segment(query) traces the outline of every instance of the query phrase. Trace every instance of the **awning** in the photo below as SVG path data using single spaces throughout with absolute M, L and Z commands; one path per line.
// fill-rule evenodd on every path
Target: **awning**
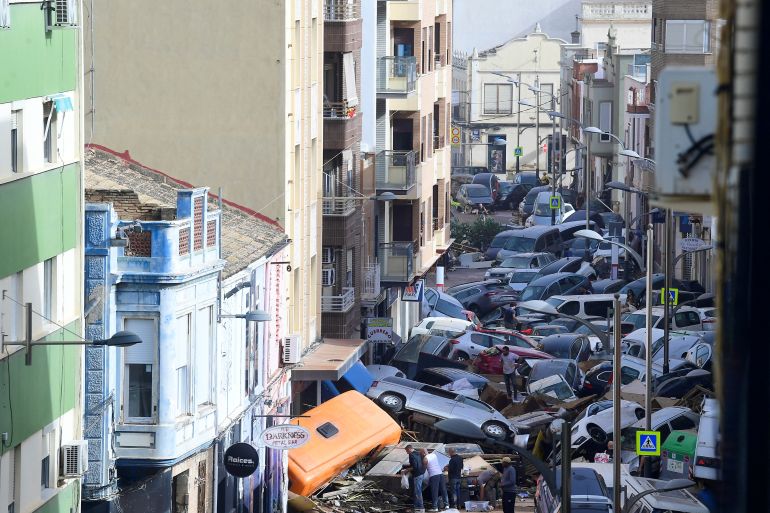
M 61 94 L 49 96 L 50 100 L 54 102 L 55 109 L 59 112 L 64 112 L 73 111 L 73 107 L 71 99 L 68 95 Z
M 326 338 L 310 353 L 303 357 L 300 365 L 292 370 L 292 381 L 338 380 L 357 362 L 366 351 L 366 341 L 359 339 L 330 339 Z

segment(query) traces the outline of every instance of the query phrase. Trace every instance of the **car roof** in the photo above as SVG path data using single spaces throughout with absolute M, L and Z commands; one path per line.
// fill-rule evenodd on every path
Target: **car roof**
M 580 338 L 584 338 L 584 335 L 576 333 L 560 333 L 547 336 L 540 340 L 540 342 L 543 346 L 550 345 L 553 347 L 557 347 L 561 345 L 571 345 L 576 339 Z
M 527 258 L 550 254 L 546 252 L 527 252 L 525 253 L 517 253 L 508 257 L 504 258 L 506 259 L 511 258 Z
M 427 372 L 448 377 L 456 376 L 456 379 L 461 379 L 462 377 L 466 377 L 473 378 L 477 380 L 490 381 L 486 378 L 478 374 L 462 369 L 446 367 L 431 367 L 429 368 L 425 368 L 423 372 Z
M 571 467 L 572 474 L 571 487 L 572 495 L 606 497 L 606 488 L 602 486 L 603 480 L 599 474 L 594 469 L 582 467 Z M 557 466 L 555 471 L 557 488 L 560 488 L 561 478 L 561 466 Z
M 483 189 L 487 191 L 489 191 L 489 189 L 486 185 L 477 183 L 473 183 L 469 184 L 464 184 L 463 186 L 467 189 L 473 188 L 474 189 Z
M 531 281 L 529 285 L 532 286 L 538 286 L 549 285 L 554 282 L 562 278 L 569 276 L 578 276 L 582 278 L 584 277 L 579 274 L 575 273 L 561 272 L 551 274 L 542 276 Z
M 530 238 L 534 238 L 551 231 L 559 231 L 555 226 L 547 225 L 535 225 L 524 229 L 517 232 L 517 236 L 518 235 Z
M 582 260 L 582 257 L 563 257 L 556 260 L 546 265 L 541 268 L 541 272 L 548 271 L 552 269 L 560 269 L 571 263 L 575 262 L 577 260 Z
M 446 293 L 451 295 L 450 291 L 458 291 L 473 287 L 485 285 L 497 285 L 503 283 L 498 279 L 489 279 L 481 281 L 468 282 L 450 287 L 446 289 Z
M 575 364 L 574 360 L 561 358 L 555 358 L 551 359 L 538 359 L 533 363 L 532 367 L 539 366 L 547 367 L 560 370 L 568 368 L 570 366 Z
M 651 419 L 651 423 L 653 426 L 667 421 L 672 418 L 692 410 L 686 407 L 676 406 L 672 406 L 668 407 L 665 407 L 657 411 L 653 412 Z M 646 419 L 642 418 L 631 427 L 644 428 L 646 424 Z
M 573 294 L 569 295 L 555 295 L 550 297 L 553 298 L 567 300 L 578 300 L 582 299 L 589 300 L 601 301 L 612 300 L 614 299 L 614 294 Z M 594 316 L 597 320 L 603 318 Z M 561 273 L 564 274 L 578 274 L 576 273 Z M 621 293 L 621 297 L 623 296 Z

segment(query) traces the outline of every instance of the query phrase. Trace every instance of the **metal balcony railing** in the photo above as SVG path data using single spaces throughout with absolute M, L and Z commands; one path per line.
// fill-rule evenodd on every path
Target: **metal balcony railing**
M 416 184 L 415 175 L 415 153 L 412 151 L 404 151 L 384 150 L 377 153 L 375 162 L 376 168 L 376 188 L 379 190 L 395 190 L 406 191 L 412 188 Z
M 402 283 L 409 282 L 413 278 L 415 266 L 415 247 L 419 250 L 419 246 L 414 242 L 392 242 L 390 243 L 380 243 L 379 247 L 380 263 L 380 277 L 383 282 L 391 282 Z
M 378 58 L 377 67 L 377 93 L 397 93 L 406 94 L 415 91 L 417 79 L 416 57 L 412 56 L 404 57 L 387 56 Z
M 355 289 L 351 287 L 347 287 L 342 289 L 343 290 L 342 294 L 334 296 L 321 296 L 321 306 L 322 312 L 329 313 L 343 313 L 348 311 L 355 305 Z
M 362 306 L 367 307 L 373 307 L 381 302 L 386 294 L 387 290 L 382 288 L 380 284 L 380 263 L 376 262 L 363 266 L 363 284 L 360 301 Z
M 324 101 L 323 114 L 324 119 L 349 119 L 355 117 L 357 111 L 357 107 L 349 107 L 346 99 L 339 102 L 334 102 Z
M 356 204 L 357 200 L 344 197 L 327 197 L 323 199 L 323 215 L 332 216 L 346 216 L 352 214 L 356 209 Z
M 360 3 L 357 1 L 349 3 L 345 0 L 325 0 L 324 5 L 324 20 L 332 22 L 347 21 L 354 20 L 360 18 Z

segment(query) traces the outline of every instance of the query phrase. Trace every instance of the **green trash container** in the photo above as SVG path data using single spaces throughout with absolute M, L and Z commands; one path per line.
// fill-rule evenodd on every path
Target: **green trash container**
M 673 479 L 677 478 L 690 479 L 690 475 L 694 460 L 697 443 L 697 432 L 693 430 L 688 430 L 684 431 L 672 431 L 666 439 L 661 447 L 661 470 L 660 479 Z

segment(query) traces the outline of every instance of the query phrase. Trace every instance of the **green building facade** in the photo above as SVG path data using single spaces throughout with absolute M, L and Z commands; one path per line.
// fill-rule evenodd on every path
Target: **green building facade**
M 80 471 L 88 448 L 79 442 L 83 437 L 83 409 L 90 407 L 82 401 L 83 350 L 81 346 L 40 346 L 33 349 L 29 366 L 25 360 L 25 349 L 11 343 L 25 339 L 27 328 L 23 304 L 32 303 L 32 339 L 75 340 L 82 336 L 83 287 L 82 226 L 83 213 L 82 124 L 81 88 L 82 78 L 82 12 L 80 0 L 60 0 L 28 2 L 13 0 L 0 3 L 0 330 L 4 341 L 0 355 L 0 511 L 14 513 L 41 511 L 48 513 L 68 513 L 80 511 Z

